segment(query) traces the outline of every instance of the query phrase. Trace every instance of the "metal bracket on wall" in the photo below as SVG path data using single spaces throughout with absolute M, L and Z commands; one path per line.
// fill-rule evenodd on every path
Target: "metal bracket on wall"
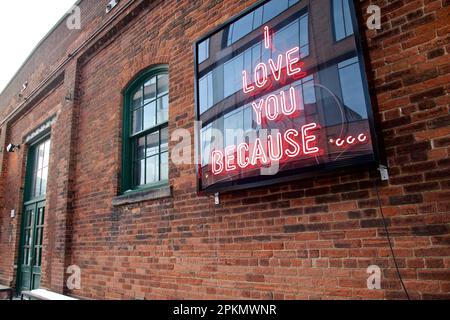
M 217 193 L 214 195 L 215 199 L 215 204 L 216 206 L 220 205 L 220 193 Z
M 389 175 L 388 168 L 386 166 L 382 165 L 380 165 L 378 169 L 379 173 L 380 171 L 381 181 L 388 181 L 389 179 Z

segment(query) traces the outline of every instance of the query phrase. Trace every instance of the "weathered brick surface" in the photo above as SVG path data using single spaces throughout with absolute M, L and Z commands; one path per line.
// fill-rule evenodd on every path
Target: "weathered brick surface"
M 106 30 L 77 54 L 65 68 L 64 83 L 25 113 L 0 126 L 1 145 L 22 140 L 24 135 L 57 111 L 59 116 L 52 130 L 53 146 L 48 194 L 43 285 L 63 292 L 65 267 L 74 263 L 82 269 L 82 289 L 71 292 L 79 296 L 93 298 L 163 298 L 349 299 L 405 299 L 396 274 L 373 184 L 377 172 L 362 169 L 337 172 L 327 176 L 264 188 L 222 194 L 220 206 L 216 207 L 212 198 L 196 195 L 195 168 L 191 165 L 169 168 L 173 197 L 129 205 L 112 207 L 112 199 L 119 194 L 121 162 L 122 91 L 138 72 L 151 65 L 165 63 L 170 65 L 170 131 L 182 127 L 193 133 L 194 105 L 194 66 L 192 45 L 197 38 L 245 8 L 255 1 L 143 1 L 136 10 L 129 8 Z M 380 196 L 401 272 L 411 296 L 418 299 L 448 298 L 450 294 L 450 261 L 449 94 L 450 84 L 448 1 L 435 0 L 393 1 L 377 0 L 370 3 L 380 5 L 383 15 L 382 31 L 368 31 L 363 24 L 368 1 L 358 1 L 358 12 L 366 54 L 371 93 L 376 103 L 392 179 L 380 185 Z M 14 283 L 26 148 L 17 153 L 3 156 L 0 179 L 0 281 Z M 26 65 L 1 97 L 0 120 L 18 103 L 11 92 L 17 92 L 25 79 L 31 78 L 30 89 L 69 52 L 107 19 L 102 17 L 105 1 L 83 1 L 81 5 L 92 9 L 84 29 L 58 48 L 60 54 L 48 55 L 49 40 L 36 52 L 33 64 Z M 382 267 L 382 290 L 367 291 L 367 267 L 374 264 Z M 17 208 L 19 215 L 16 219 L 9 218 L 9 210 Z M 71 101 L 64 99 L 71 91 L 75 99 Z

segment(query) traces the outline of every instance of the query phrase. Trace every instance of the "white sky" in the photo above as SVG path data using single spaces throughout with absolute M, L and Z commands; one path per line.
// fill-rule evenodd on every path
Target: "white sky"
M 53 27 L 65 13 L 69 11 L 77 0 L 16 0 L 10 1 L 2 0 L 0 3 L 0 90 L 1 93 L 8 83 L 38 43 Z

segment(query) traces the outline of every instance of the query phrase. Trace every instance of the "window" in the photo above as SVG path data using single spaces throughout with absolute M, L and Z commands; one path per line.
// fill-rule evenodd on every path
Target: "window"
M 335 41 L 339 41 L 350 36 L 354 34 L 352 21 L 350 8 L 348 0 L 332 0 L 333 2 L 332 9 L 333 7 L 333 16 L 335 35 Z
M 168 149 L 168 121 L 169 99 L 169 88 L 168 67 L 161 66 L 147 71 L 130 85 L 125 94 L 123 164 L 123 183 L 122 188 L 123 192 L 167 183 L 169 162 Z
M 33 179 L 31 189 L 31 199 L 38 198 L 42 196 L 45 196 L 47 189 L 48 169 L 49 165 L 50 145 L 50 140 L 47 140 L 36 147 L 35 150 L 33 169 Z

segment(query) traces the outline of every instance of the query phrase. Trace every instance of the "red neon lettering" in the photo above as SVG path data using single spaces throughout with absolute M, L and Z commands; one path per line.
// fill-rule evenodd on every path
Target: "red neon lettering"
M 230 172 L 236 170 L 237 168 L 234 163 L 235 163 L 236 158 L 235 156 L 235 152 L 236 146 L 230 146 L 225 149 L 225 171 Z
M 282 149 L 282 137 L 281 133 L 277 133 L 276 135 L 276 139 L 274 139 L 272 135 L 268 135 L 268 150 L 269 158 L 273 161 L 277 161 L 281 160 L 283 156 Z M 274 144 L 274 140 L 276 140 L 275 142 Z
M 244 143 L 242 143 L 238 145 L 237 150 L 237 160 L 238 166 L 244 169 L 248 166 L 249 166 L 250 162 L 247 156 L 245 155 L 249 152 L 249 148 L 248 144 Z
M 214 175 L 218 175 L 223 172 L 224 167 L 223 160 L 223 153 L 220 151 L 216 150 L 211 153 L 212 163 L 212 171 Z
M 300 146 L 291 136 L 297 137 L 299 133 L 298 132 L 298 131 L 294 129 L 290 129 L 286 131 L 284 135 L 285 140 L 290 146 L 294 148 L 294 150 L 292 150 L 286 149 L 285 153 L 288 157 L 293 158 L 297 157 L 300 153 L 301 149 L 300 150 Z
M 266 116 L 268 120 L 273 121 L 277 119 L 279 115 L 279 110 L 278 99 L 275 95 L 271 95 L 267 97 L 266 102 Z
M 360 134 L 358 137 L 358 139 L 361 143 L 366 142 L 368 138 L 367 137 L 365 134 Z
M 252 92 L 255 88 L 254 86 L 250 84 L 249 86 L 248 82 L 248 78 L 247 73 L 245 70 L 242 72 L 243 82 L 243 90 L 245 94 Z
M 302 135 L 304 154 L 311 154 L 318 153 L 320 149 L 316 147 L 312 147 L 309 145 L 315 141 L 316 141 L 317 137 L 314 135 L 309 135 L 308 132 L 317 128 L 317 124 L 316 123 L 312 123 L 307 125 L 302 126 Z
M 267 156 L 264 149 L 260 138 L 256 138 L 252 155 L 252 165 L 257 165 L 259 160 L 260 160 L 261 164 L 266 164 L 267 162 Z
M 279 55 L 278 58 L 277 65 L 275 65 L 275 63 L 273 59 L 269 59 L 269 65 L 275 80 L 278 81 L 280 81 L 281 77 L 281 73 L 283 61 L 283 55 Z
M 254 101 L 252 104 L 252 108 L 254 109 L 256 116 L 256 121 L 258 125 L 261 125 L 262 123 L 262 113 L 263 105 L 264 101 L 261 99 L 257 105 Z
M 291 103 L 289 109 L 286 104 L 286 98 L 285 93 L 283 90 L 281 93 L 281 109 L 283 114 L 287 116 L 293 115 L 296 111 L 297 110 L 296 97 L 296 92 L 294 87 L 291 87 L 290 90 L 290 95 Z
M 255 82 L 257 87 L 260 88 L 264 87 L 267 83 L 268 79 L 268 72 L 267 67 L 265 63 L 260 63 L 256 66 L 255 71 Z
M 266 49 L 270 49 L 271 45 L 270 32 L 270 28 L 267 26 L 265 26 L 264 29 L 265 46 Z
M 336 141 L 336 145 L 339 147 L 344 146 L 342 145 L 346 142 L 342 139 L 338 138 Z
M 299 57 L 298 56 L 293 58 L 292 55 L 299 53 L 299 47 L 296 47 L 286 52 L 287 70 L 287 74 L 290 76 L 292 76 L 301 72 L 303 70 L 299 67 L 295 67 L 294 69 L 294 65 L 300 61 Z
M 355 143 L 356 139 L 351 136 L 350 135 L 347 139 L 347 143 L 351 145 L 351 144 Z

